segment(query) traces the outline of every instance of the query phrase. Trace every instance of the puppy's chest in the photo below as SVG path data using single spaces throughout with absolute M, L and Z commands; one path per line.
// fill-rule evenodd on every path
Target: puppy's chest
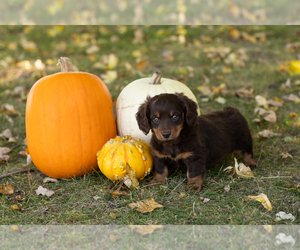
M 182 160 L 183 160 L 193 155 L 193 153 L 188 151 L 186 151 L 175 146 L 171 146 L 169 147 L 165 147 L 159 150 L 157 150 L 153 149 L 153 154 L 159 158 L 168 158 L 175 161 Z

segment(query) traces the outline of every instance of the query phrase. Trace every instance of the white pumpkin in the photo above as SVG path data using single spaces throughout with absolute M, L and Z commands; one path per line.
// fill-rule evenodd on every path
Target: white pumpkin
M 178 81 L 170 79 L 165 78 L 161 78 L 161 72 L 155 72 L 151 78 L 144 78 L 136 80 L 127 85 L 122 91 L 117 99 L 116 108 L 118 134 L 123 137 L 123 136 L 130 135 L 138 138 L 149 143 L 151 138 L 152 132 L 146 135 L 139 129 L 135 116 L 137 112 L 140 105 L 145 102 L 147 96 L 153 97 L 154 96 L 163 93 L 183 93 L 197 103 L 197 99 L 189 88 L 184 84 Z M 198 113 L 200 116 L 200 110 L 198 106 Z

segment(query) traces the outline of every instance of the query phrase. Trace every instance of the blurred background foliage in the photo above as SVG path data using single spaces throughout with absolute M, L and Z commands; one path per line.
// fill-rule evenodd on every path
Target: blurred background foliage
M 76 0 L 57 0 L 51 1 L 29 0 L 0 1 L 1 16 L 0 14 L 0 24 L 20 24 L 24 25 L 29 24 L 124 24 L 128 25 L 135 24 L 228 24 L 300 24 L 300 11 L 299 0 L 291 0 L 287 1 L 283 0 L 254 0 L 250 1 L 236 0 L 167 0 L 163 1 L 157 0 L 101 0 L 103 1 L 89 0 L 82 1 Z

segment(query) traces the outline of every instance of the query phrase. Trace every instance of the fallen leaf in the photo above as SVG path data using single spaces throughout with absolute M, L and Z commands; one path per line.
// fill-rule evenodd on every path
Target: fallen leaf
M 24 37 L 22 37 L 20 41 L 20 43 L 24 50 L 29 51 L 35 51 L 37 50 L 37 46 L 33 41 L 29 41 Z
M 281 153 L 282 159 L 291 158 L 293 158 L 292 154 L 291 156 L 286 150 L 285 152 Z
M 284 142 L 289 142 L 293 141 L 293 138 L 289 136 L 287 136 L 283 138 Z
M 226 103 L 226 99 L 222 97 L 219 97 L 214 100 L 215 101 L 220 104 L 225 104 Z
M 226 66 L 222 67 L 222 70 L 223 74 L 232 73 L 232 68 L 228 67 L 229 66 Z
M 137 58 L 141 57 L 141 51 L 139 50 L 135 50 L 133 51 L 132 52 L 132 56 L 136 58 Z
M 41 195 L 49 197 L 53 195 L 55 192 L 51 190 L 49 190 L 45 188 L 44 188 L 41 186 L 40 185 L 36 191 L 37 196 L 38 195 L 42 194 Z
M 294 113 L 290 113 L 289 118 L 293 118 L 297 117 L 297 113 L 293 112 Z
M 199 90 L 203 96 L 209 96 L 213 95 L 213 92 L 209 86 L 205 85 L 200 85 L 202 86 L 197 87 L 197 90 Z
M 90 46 L 90 47 L 86 49 L 86 53 L 89 54 L 93 54 L 99 51 L 100 49 L 97 45 L 94 45 Z
M 258 124 L 261 124 L 261 120 L 258 118 L 256 118 L 251 121 Z
M 209 198 L 204 198 L 203 201 L 204 204 L 208 203 L 210 200 Z
M 117 214 L 116 214 L 112 212 L 108 215 L 112 218 L 115 219 L 117 218 Z
M 129 225 L 129 227 L 133 230 L 134 230 L 139 234 L 144 235 L 148 235 L 153 233 L 156 229 L 163 228 L 163 226 L 161 225 Z
M 20 113 L 16 110 L 14 106 L 10 104 L 3 104 L 1 107 L 1 112 L 2 112 L 9 115 L 20 115 Z
M 264 106 L 262 107 L 266 108 L 268 107 L 268 103 L 266 99 L 263 97 L 259 95 L 257 95 L 256 97 L 255 95 L 255 99 L 256 101 L 258 106 Z
M 5 129 L 7 130 L 2 131 L 2 133 L 1 133 L 4 138 L 6 139 L 10 139 L 12 137 L 12 133 L 11 133 L 10 129 Z
M 236 158 L 234 158 L 235 164 L 235 173 L 239 176 L 243 178 L 249 178 L 254 177 L 254 175 L 252 171 L 251 172 L 251 168 L 246 166 L 242 163 L 238 163 Z
M 106 74 L 101 74 L 101 77 L 106 84 L 110 84 L 116 80 L 118 76 L 117 71 L 113 70 L 109 70 L 104 73 Z
M 110 234 L 109 238 L 112 242 L 116 242 L 117 238 L 115 235 L 111 234 Z
M 231 166 L 226 167 L 223 171 L 224 172 L 228 173 L 234 170 L 235 169 Z
M 273 230 L 272 225 L 263 225 L 264 229 L 269 233 Z
M 151 212 L 155 209 L 158 208 L 163 207 L 163 206 L 156 202 L 155 202 L 153 198 L 151 200 L 137 201 L 139 202 L 129 204 L 129 207 L 133 209 L 136 208 L 137 211 L 142 213 L 146 213 Z
M 13 225 L 12 226 L 11 225 L 9 229 L 11 232 L 20 231 L 21 231 L 18 225 Z
M 96 202 L 99 198 L 100 199 L 102 198 L 99 196 L 93 196 L 93 198 Z
M 6 182 L 5 188 L 4 190 L 4 194 L 9 194 L 7 195 L 12 194 L 14 193 L 14 188 L 8 183 L 10 182 Z M 0 186 L 0 194 L 3 194 L 3 188 L 4 187 Z
M 290 61 L 289 63 L 289 67 L 287 68 L 290 75 L 295 75 L 300 74 L 300 61 Z
M 180 193 L 179 197 L 182 198 L 186 196 L 186 194 L 182 193 Z
M 299 189 L 300 191 L 300 183 L 299 183 L 296 185 L 292 184 L 287 187 L 290 189 Z
M 48 177 L 47 177 L 43 179 L 43 183 L 51 182 L 54 183 L 58 182 L 58 180 L 54 178 Z
M 246 87 L 243 87 L 235 91 L 235 93 L 238 97 L 245 98 L 250 98 L 254 96 L 255 92 L 255 90 L 250 86 Z
M 0 147 L 0 156 L 8 153 L 12 151 L 12 149 L 7 147 Z
M 276 241 L 275 241 L 277 245 L 280 245 L 284 243 L 289 243 L 293 246 L 295 243 L 295 239 L 291 236 L 290 235 L 288 236 L 283 233 L 279 233 L 276 237 Z
M 269 100 L 266 102 L 270 105 L 277 107 L 282 107 L 283 105 L 283 101 L 280 101 L 277 97 L 277 101 L 275 98 L 273 100 Z
M 106 60 L 108 60 L 107 64 L 106 69 L 112 69 L 116 67 L 118 63 L 119 59 L 116 55 L 111 53 L 111 54 L 108 55 L 108 59 Z
M 132 169 L 128 163 L 126 163 L 126 173 L 127 173 L 123 178 L 124 184 L 129 188 L 133 187 L 134 188 L 138 188 L 139 186 L 139 182 L 137 178 L 136 177 L 136 173 Z
M 14 204 L 12 205 L 11 205 L 9 209 L 12 210 L 20 210 L 20 205 L 18 204 Z
M 28 165 L 32 163 L 32 160 L 30 154 L 27 154 L 26 165 Z
M 261 202 L 264 207 L 269 211 L 273 210 L 272 209 L 272 206 L 268 198 L 265 194 L 262 193 L 257 196 L 247 196 L 247 198 Z
M 259 136 L 263 138 L 272 138 L 272 137 L 277 135 L 277 133 L 273 133 L 272 131 L 265 129 L 267 130 L 264 130 L 258 133 Z
M 229 192 L 230 190 L 230 183 L 228 184 L 224 187 L 225 192 Z
M 131 194 L 128 194 L 128 193 L 124 191 L 120 191 L 120 188 L 119 188 L 116 190 L 111 192 L 113 199 L 117 198 L 116 197 L 116 196 L 123 195 L 129 196 Z
M 147 61 L 145 60 L 139 60 L 136 65 L 136 68 L 141 70 L 146 68 L 147 64 Z
M 279 220 L 284 220 L 289 219 L 293 222 L 295 219 L 295 215 L 294 217 L 291 213 L 287 214 L 285 212 L 281 211 L 277 213 L 276 216 L 276 220 L 281 221 Z
M 263 115 L 263 119 L 269 122 L 274 123 L 276 122 L 276 113 L 274 112 L 275 111 L 269 110 Z
M 293 94 L 289 94 L 291 95 L 283 96 L 283 100 L 284 99 L 288 101 L 291 101 L 296 103 L 300 103 L 300 98 L 297 96 Z

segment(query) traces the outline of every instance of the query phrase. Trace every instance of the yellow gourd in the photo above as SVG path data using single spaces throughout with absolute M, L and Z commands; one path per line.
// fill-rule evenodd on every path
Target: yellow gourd
M 129 166 L 132 170 L 136 176 L 136 179 L 142 179 L 149 174 L 152 168 L 153 164 L 152 151 L 151 146 L 147 143 L 139 139 L 129 136 L 121 137 L 117 136 L 117 137 L 107 142 L 97 154 L 98 165 L 102 173 L 109 179 L 113 181 L 122 180 L 125 176 L 129 175 L 127 166 Z

